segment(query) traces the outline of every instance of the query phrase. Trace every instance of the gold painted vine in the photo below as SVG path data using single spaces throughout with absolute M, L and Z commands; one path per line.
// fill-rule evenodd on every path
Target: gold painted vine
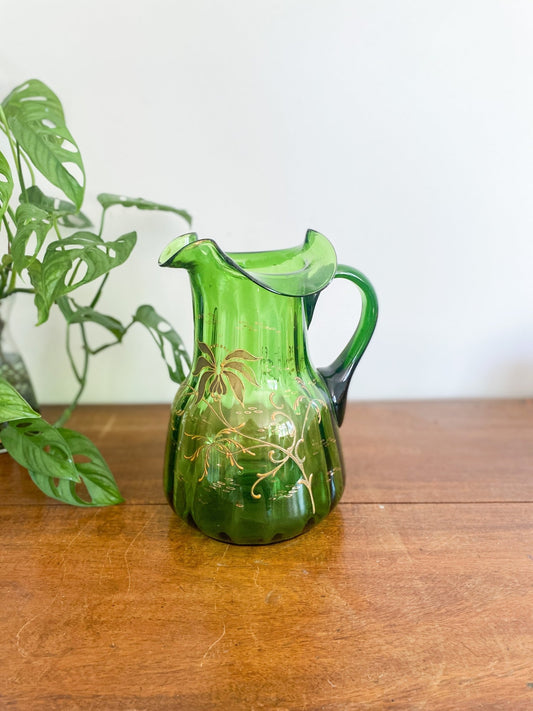
M 306 488 L 315 514 L 315 504 L 312 489 L 313 473 L 307 473 L 305 466 L 305 455 L 301 451 L 304 441 L 304 436 L 310 416 L 315 412 L 319 423 L 321 418 L 321 409 L 327 406 L 322 399 L 299 395 L 292 406 L 294 415 L 301 416 L 302 412 L 300 408 L 305 406 L 301 428 L 299 432 L 293 418 L 285 410 L 285 403 L 276 404 L 274 392 L 269 397 L 272 412 L 271 419 L 285 418 L 287 429 L 292 434 L 292 442 L 286 447 L 246 433 L 244 421 L 237 425 L 232 425 L 223 414 L 221 399 L 229 393 L 245 408 L 245 381 L 258 388 L 255 375 L 249 364 L 261 359 L 242 349 L 236 349 L 217 359 L 216 348 L 200 341 L 198 345 L 201 353 L 191 374 L 198 377 L 195 399 L 196 403 L 204 402 L 220 423 L 222 428 L 216 433 L 205 435 L 184 433 L 187 437 L 195 442 L 195 451 L 184 457 L 192 462 L 203 461 L 201 481 L 208 475 L 211 457 L 215 453 L 223 455 L 232 467 L 242 471 L 244 467 L 238 462 L 241 455 L 255 456 L 257 451 L 268 448 L 267 456 L 273 467 L 266 472 L 258 473 L 250 492 L 253 498 L 261 500 L 262 496 L 256 489 L 265 479 L 275 476 L 288 461 L 292 461 L 302 474 L 296 484 Z M 246 412 L 260 414 L 261 410 L 251 407 Z M 300 388 L 306 389 L 302 380 L 297 378 Z

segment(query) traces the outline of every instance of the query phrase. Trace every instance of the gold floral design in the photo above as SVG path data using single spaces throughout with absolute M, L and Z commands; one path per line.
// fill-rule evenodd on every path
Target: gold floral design
M 274 400 L 273 392 L 269 398 L 274 410 L 271 417 L 273 422 L 276 418 L 284 418 L 292 433 L 292 442 L 287 448 L 279 445 L 270 443 L 263 443 L 272 448 L 268 451 L 268 458 L 275 466 L 267 472 L 257 474 L 257 478 L 251 489 L 252 498 L 260 499 L 262 495 L 255 490 L 258 485 L 267 478 L 274 477 L 284 464 L 290 459 L 295 463 L 301 472 L 301 476 L 296 485 L 302 485 L 307 489 L 311 501 L 313 513 L 315 513 L 315 504 L 312 489 L 313 473 L 308 474 L 305 465 L 305 454 L 300 454 L 299 449 L 304 443 L 303 435 L 299 437 L 294 421 L 284 410 L 285 404 L 277 405 Z M 302 403 L 306 404 L 301 434 L 305 432 L 310 414 L 314 410 L 319 423 L 321 419 L 321 407 L 326 407 L 326 403 L 321 399 L 307 397 L 299 395 L 292 407 L 295 414 L 300 415 L 299 407 Z M 301 379 L 297 378 L 298 383 L 307 393 L 307 389 Z
M 250 451 L 236 440 L 234 435 L 239 433 L 239 428 L 245 424 L 243 422 L 239 427 L 235 428 L 230 427 L 221 430 L 214 435 L 193 435 L 186 433 L 187 436 L 194 440 L 200 440 L 201 442 L 197 449 L 189 456 L 185 455 L 185 458 L 191 461 L 196 461 L 202 455 L 204 463 L 202 475 L 198 481 L 202 481 L 208 473 L 211 455 L 215 452 L 222 454 L 228 459 L 231 465 L 243 470 L 236 459 L 236 455 L 244 453 L 254 456 L 254 452 Z
M 193 376 L 200 376 L 197 388 L 196 402 L 198 403 L 204 396 L 206 389 L 216 401 L 227 393 L 229 387 L 239 402 L 244 406 L 244 378 L 254 385 L 258 386 L 254 373 L 244 361 L 254 361 L 259 359 L 243 349 L 237 349 L 230 352 L 218 363 L 214 350 L 205 343 L 199 342 L 198 346 L 202 354 L 196 362 L 193 372 Z
M 262 494 L 257 489 L 265 479 L 274 477 L 289 460 L 297 466 L 301 475 L 295 485 L 307 488 L 314 513 L 315 505 L 312 488 L 313 473 L 308 473 L 305 462 L 304 439 L 312 412 L 320 423 L 322 410 L 327 407 L 323 400 L 312 396 L 301 379 L 297 378 L 298 385 L 306 393 L 297 397 L 291 409 L 293 415 L 304 417 L 299 430 L 290 414 L 285 411 L 286 403 L 276 404 L 273 392 L 269 397 L 272 410 L 271 421 L 282 420 L 291 440 L 287 447 L 244 432 L 246 421 L 234 426 L 227 420 L 220 399 L 230 391 L 244 408 L 241 414 L 247 415 L 263 412 L 252 406 L 246 407 L 244 403 L 244 378 L 254 385 L 259 386 L 249 365 L 243 361 L 260 360 L 245 350 L 239 349 L 231 351 L 219 362 L 215 356 L 214 348 L 200 341 L 199 348 L 202 354 L 197 361 L 192 374 L 200 377 L 197 387 L 195 402 L 203 401 L 222 426 L 216 434 L 205 435 L 184 433 L 199 444 L 192 454 L 184 456 L 191 461 L 203 460 L 202 480 L 208 475 L 211 457 L 217 453 L 223 455 L 232 466 L 243 472 L 244 468 L 237 459 L 243 454 L 255 456 L 257 450 L 267 450 L 266 456 L 273 466 L 266 471 L 258 472 L 250 492 L 253 499 L 262 499 Z M 206 390 L 211 397 L 206 399 Z

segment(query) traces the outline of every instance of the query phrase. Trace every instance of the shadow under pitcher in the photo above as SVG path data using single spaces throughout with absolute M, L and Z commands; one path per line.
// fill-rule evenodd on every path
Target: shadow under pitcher
M 350 267 L 338 264 L 332 244 L 321 234 L 308 229 L 303 246 L 281 250 L 243 253 L 224 253 L 212 239 L 200 239 L 193 233 L 176 238 L 163 251 L 158 262 L 161 266 L 184 268 L 189 272 L 193 298 L 195 350 L 191 370 L 177 392 L 172 408 L 165 454 L 164 488 L 168 501 L 178 515 L 210 537 L 235 544 L 266 544 L 295 537 L 323 519 L 341 498 L 344 487 L 344 471 L 338 433 L 344 414 L 350 379 L 374 331 L 378 310 L 374 288 L 362 273 Z M 362 301 L 361 315 L 351 339 L 337 359 L 329 367 L 316 369 L 309 359 L 306 335 L 319 294 L 336 278 L 346 279 L 357 285 Z

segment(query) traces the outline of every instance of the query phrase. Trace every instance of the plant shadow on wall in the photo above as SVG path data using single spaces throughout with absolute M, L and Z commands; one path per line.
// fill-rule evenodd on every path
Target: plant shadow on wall
M 0 151 L 0 236 L 2 247 L 0 255 L 0 401 L 1 445 L 18 463 L 27 469 L 34 483 L 48 496 L 78 506 L 101 506 L 119 503 L 122 499 L 113 476 L 95 445 L 84 435 L 64 426 L 85 389 L 90 359 L 97 354 L 122 342 L 130 328 L 138 324 L 148 330 L 166 362 L 171 380 L 181 382 L 190 363 L 179 335 L 149 304 L 140 306 L 126 325 L 113 316 L 99 311 L 98 305 L 112 270 L 126 262 L 136 243 L 136 232 L 130 232 L 111 240 L 103 239 L 105 212 L 117 205 L 145 210 L 161 210 L 174 213 L 190 225 L 192 217 L 183 210 L 138 198 L 134 199 L 106 193 L 97 196 L 102 210 L 99 226 L 95 229 L 81 210 L 85 188 L 85 174 L 80 151 L 66 124 L 62 105 L 57 96 L 41 81 L 32 79 L 15 88 L 0 104 L 0 136 L 5 152 Z M 54 424 L 49 424 L 40 416 L 20 358 L 2 347 L 7 329 L 4 305 L 16 294 L 33 296 L 39 325 L 47 321 L 52 308 L 59 309 L 66 323 L 66 351 L 77 385 L 72 401 Z M 62 192 L 61 198 L 48 196 L 36 183 L 37 173 Z M 72 335 L 75 330 L 80 334 L 81 354 L 74 351 Z M 94 329 L 106 334 L 104 342 L 93 343 Z

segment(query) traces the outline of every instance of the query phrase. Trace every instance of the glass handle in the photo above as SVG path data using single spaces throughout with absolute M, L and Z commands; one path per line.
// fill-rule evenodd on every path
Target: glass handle
M 355 369 L 365 350 L 371 338 L 375 328 L 378 315 L 378 303 L 375 291 L 368 279 L 360 272 L 346 265 L 338 265 L 335 277 L 349 280 L 357 286 L 360 291 L 362 302 L 361 315 L 356 329 L 348 343 L 339 356 L 328 367 L 318 369 L 324 379 L 329 391 L 339 426 L 342 424 L 345 412 L 348 388 Z

